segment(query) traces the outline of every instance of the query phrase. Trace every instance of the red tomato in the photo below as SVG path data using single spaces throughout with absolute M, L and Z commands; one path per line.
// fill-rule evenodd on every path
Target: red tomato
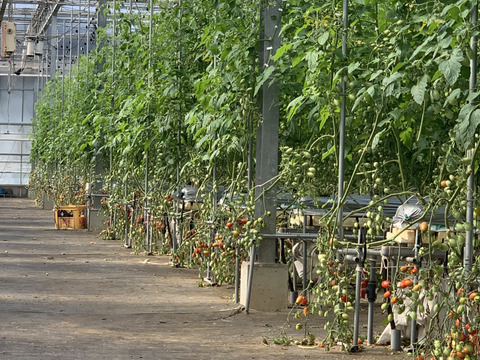
M 301 304 L 304 298 L 302 295 L 299 295 L 296 300 L 295 303 L 297 304 Z
M 391 281 L 386 280 L 382 281 L 381 286 L 386 289 L 390 287 L 391 283 L 389 282 Z

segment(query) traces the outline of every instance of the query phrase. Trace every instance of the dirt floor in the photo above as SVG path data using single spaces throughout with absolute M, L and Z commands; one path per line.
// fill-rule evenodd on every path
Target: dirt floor
M 303 334 L 286 323 L 288 310 L 280 312 L 262 312 L 252 311 L 247 316 L 232 300 L 234 289 L 230 287 L 199 287 L 197 270 L 172 268 L 166 256 L 142 256 L 133 254 L 118 241 L 104 241 L 96 234 L 82 230 L 54 230 L 53 212 L 34 207 L 33 200 L 0 198 L 0 360 L 99 359 L 273 359 L 382 359 L 386 356 L 400 359 L 406 356 L 402 353 L 392 353 L 388 347 L 364 347 L 362 352 L 350 355 L 335 349 L 328 352 L 318 347 L 283 346 L 273 345 L 273 339 L 285 331 L 288 336 L 300 340 Z M 309 328 L 318 337 L 324 336 L 323 327 L 319 320 Z M 383 328 L 378 324 L 377 333 Z M 367 330 L 362 327 L 362 336 Z

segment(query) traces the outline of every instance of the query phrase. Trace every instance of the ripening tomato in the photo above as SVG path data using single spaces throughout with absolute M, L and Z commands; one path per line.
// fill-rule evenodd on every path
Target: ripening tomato
M 247 219 L 245 218 L 237 218 L 237 223 L 242 226 L 245 225 L 246 225 L 247 221 Z
M 299 295 L 296 300 L 295 303 L 297 304 L 301 304 L 304 298 L 302 295 Z
M 428 231 L 428 223 L 424 221 L 424 222 L 421 223 L 419 229 L 420 227 L 421 232 L 425 232 Z
M 384 280 L 383 282 L 382 280 L 381 286 L 385 289 L 389 288 L 391 284 L 390 281 L 386 280 Z
M 226 227 L 231 228 L 233 227 L 233 223 L 229 221 L 229 222 L 226 223 Z

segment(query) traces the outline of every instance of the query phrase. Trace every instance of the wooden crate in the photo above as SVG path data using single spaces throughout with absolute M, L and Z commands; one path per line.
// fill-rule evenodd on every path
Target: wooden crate
M 67 205 L 54 209 L 55 217 L 55 229 L 86 229 L 86 219 L 83 213 L 85 209 L 85 205 Z

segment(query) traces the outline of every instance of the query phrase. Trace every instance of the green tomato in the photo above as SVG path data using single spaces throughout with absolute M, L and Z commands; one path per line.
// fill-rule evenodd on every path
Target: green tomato
M 465 231 L 470 231 L 472 228 L 470 223 L 468 222 L 466 222 L 463 224 Z

